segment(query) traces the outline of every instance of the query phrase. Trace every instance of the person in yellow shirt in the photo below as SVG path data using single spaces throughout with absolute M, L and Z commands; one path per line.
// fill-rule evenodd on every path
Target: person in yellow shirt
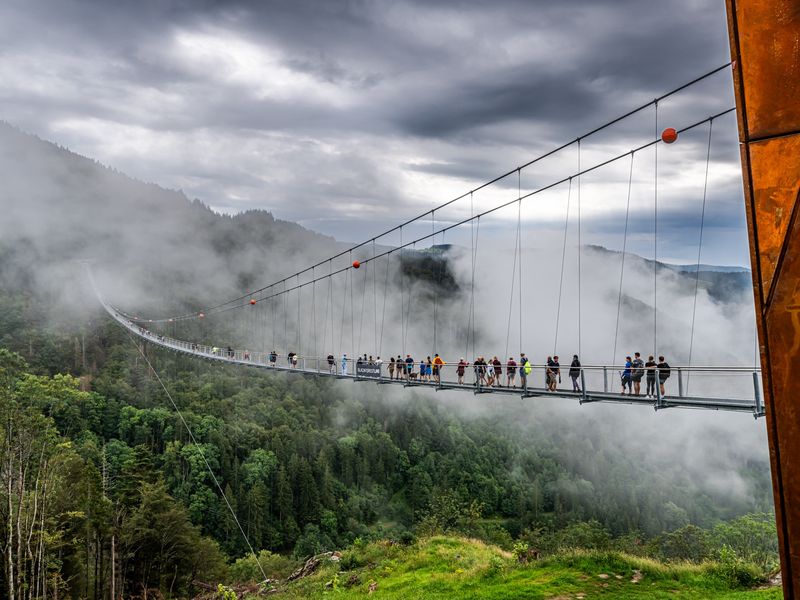
M 445 364 L 442 358 L 436 353 L 433 362 L 433 374 L 436 381 L 437 385 L 441 383 L 441 369 Z

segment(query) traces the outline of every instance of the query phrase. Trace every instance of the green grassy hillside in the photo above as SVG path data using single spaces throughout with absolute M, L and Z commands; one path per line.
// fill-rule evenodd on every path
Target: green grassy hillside
M 667 565 L 651 560 L 613 552 L 572 551 L 521 565 L 512 554 L 477 540 L 448 537 L 431 537 L 406 547 L 385 541 L 359 545 L 343 553 L 340 561 L 326 559 L 314 574 L 280 587 L 279 598 L 362 598 L 368 595 L 376 598 L 425 600 L 458 598 L 579 600 L 603 597 L 619 599 L 669 598 L 782 599 L 781 588 L 749 589 L 738 586 L 730 576 L 731 570 L 719 563 Z

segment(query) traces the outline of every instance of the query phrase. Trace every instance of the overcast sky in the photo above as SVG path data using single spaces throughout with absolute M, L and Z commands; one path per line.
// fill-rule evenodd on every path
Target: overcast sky
M 503 0 L 367 1 L 140 1 L 120 2 L 5 0 L 0 5 L 0 119 L 141 179 L 179 190 L 227 213 L 258 207 L 344 240 L 361 241 L 403 219 L 441 203 L 729 60 L 724 1 L 678 0 L 664 2 L 575 0 L 552 2 Z M 696 259 L 708 126 L 659 149 L 659 256 L 688 263 Z M 703 262 L 749 265 L 734 115 L 715 121 Z M 627 193 L 629 161 L 582 181 L 583 241 L 619 248 Z M 684 126 L 734 105 L 728 70 L 659 106 L 660 126 Z M 635 156 L 629 248 L 646 255 L 652 246 L 653 152 Z M 581 163 L 584 167 L 654 137 L 654 114 L 649 111 L 582 145 Z M 525 210 L 528 226 L 562 230 L 566 187 Z M 539 169 L 523 170 L 521 184 L 525 192 L 575 170 L 578 157 L 573 147 Z M 478 200 L 480 209 L 517 194 L 517 177 Z

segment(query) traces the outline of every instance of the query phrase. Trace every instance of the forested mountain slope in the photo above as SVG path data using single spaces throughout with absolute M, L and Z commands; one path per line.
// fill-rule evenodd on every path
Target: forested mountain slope
M 652 544 L 653 556 L 699 560 L 716 556 L 719 548 L 697 531 L 744 514 L 771 510 L 769 471 L 765 452 L 755 452 L 749 438 L 729 434 L 732 428 L 605 407 L 579 407 L 546 399 L 500 400 L 485 396 L 409 393 L 290 375 L 273 375 L 199 362 L 152 348 L 145 351 L 195 434 L 195 446 L 153 374 L 129 340 L 96 306 L 73 259 L 90 258 L 107 273 L 108 293 L 147 310 L 179 310 L 301 267 L 338 247 L 334 241 L 260 212 L 224 217 L 176 193 L 138 182 L 4 125 L 0 127 L 0 206 L 0 372 L 4 423 L 14 423 L 0 437 L 2 459 L 30 465 L 23 479 L 15 469 L 4 469 L 0 505 L 3 538 L 29 536 L 13 550 L 16 585 L 46 585 L 49 596 L 106 598 L 113 588 L 127 597 L 152 589 L 181 597 L 195 592 L 194 578 L 226 580 L 229 562 L 246 554 L 248 547 L 206 465 L 206 459 L 253 548 L 300 557 L 374 538 L 404 539 L 439 531 L 462 531 L 512 549 L 516 538 L 537 544 L 578 527 L 576 546 L 614 537 L 637 549 Z M 754 520 L 768 571 L 774 558 L 770 518 Z M 420 280 L 430 276 L 432 258 L 424 256 L 405 271 Z M 4 568 L 0 581 L 6 590 L 9 570 Z

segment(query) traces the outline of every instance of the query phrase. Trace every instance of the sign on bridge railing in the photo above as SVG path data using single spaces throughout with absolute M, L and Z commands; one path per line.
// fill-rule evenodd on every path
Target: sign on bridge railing
M 377 379 L 381 377 L 381 365 L 366 363 L 356 363 L 356 376 L 359 378 L 370 378 Z

